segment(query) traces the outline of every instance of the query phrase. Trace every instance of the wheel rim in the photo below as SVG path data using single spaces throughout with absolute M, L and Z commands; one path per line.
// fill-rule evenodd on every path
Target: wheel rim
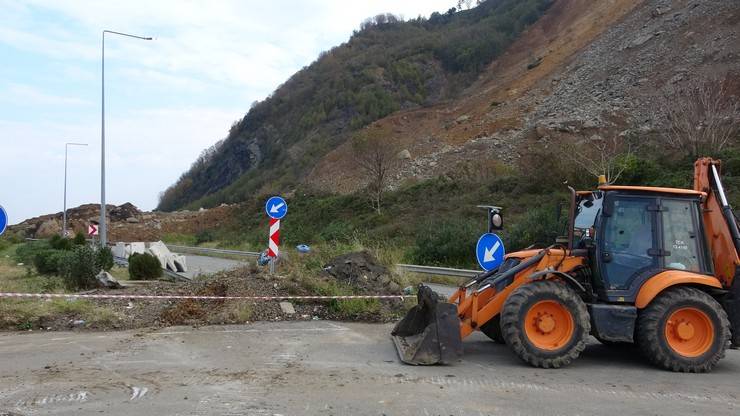
M 573 336 L 575 329 L 574 319 L 568 308 L 556 301 L 547 300 L 538 302 L 529 309 L 525 318 L 525 332 L 530 342 L 536 347 L 545 350 L 554 351 L 566 346 Z
M 665 337 L 670 348 L 680 355 L 687 357 L 697 357 L 702 355 L 710 349 L 714 341 L 714 326 L 710 318 L 706 313 L 696 308 L 691 307 L 687 307 L 676 310 L 671 314 L 666 322 L 665 329 Z

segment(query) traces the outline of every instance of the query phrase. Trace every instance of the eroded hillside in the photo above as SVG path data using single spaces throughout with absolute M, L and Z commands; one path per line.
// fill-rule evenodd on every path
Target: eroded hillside
M 575 136 L 584 131 L 651 137 L 657 135 L 652 112 L 656 99 L 668 88 L 679 86 L 693 78 L 723 76 L 731 79 L 740 74 L 740 2 L 735 0 L 675 1 L 646 1 L 616 0 L 610 1 L 562 0 L 556 2 L 540 20 L 531 27 L 456 101 L 428 108 L 399 112 L 378 121 L 369 127 L 391 136 L 408 151 L 394 174 L 395 182 L 432 178 L 441 175 L 453 176 L 493 169 L 500 163 L 514 164 L 533 147 L 546 147 L 567 136 Z M 354 169 L 350 145 L 344 144 L 327 155 L 313 171 L 309 181 L 320 188 L 348 193 L 363 185 L 363 177 Z

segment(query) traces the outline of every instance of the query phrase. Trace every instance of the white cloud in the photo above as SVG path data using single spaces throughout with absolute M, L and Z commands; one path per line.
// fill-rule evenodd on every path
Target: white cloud
M 57 106 L 80 105 L 87 105 L 91 104 L 90 102 L 76 97 L 62 96 L 51 94 L 29 85 L 11 83 L 3 90 L 0 96 L 0 101 L 10 102 L 16 105 L 48 105 Z
M 355 2 L 332 0 L 286 0 L 270 2 L 233 0 L 195 1 L 165 0 L 94 1 L 0 0 L 0 45 L 4 78 L 0 80 L 0 142 L 3 146 L 3 162 L 0 167 L 0 201 L 15 223 L 28 217 L 61 210 L 64 141 L 71 140 L 89 142 L 90 147 L 71 150 L 69 206 L 99 201 L 99 81 L 101 29 L 109 29 L 156 37 L 152 43 L 106 35 L 107 108 L 108 202 L 117 203 L 130 201 L 147 210 L 156 206 L 157 196 L 185 170 L 202 150 L 224 137 L 232 123 L 243 116 L 253 101 L 264 98 L 296 71 L 315 60 L 318 53 L 346 41 L 363 19 L 385 11 L 409 17 L 444 11 L 456 3 L 452 0 L 382 0 Z

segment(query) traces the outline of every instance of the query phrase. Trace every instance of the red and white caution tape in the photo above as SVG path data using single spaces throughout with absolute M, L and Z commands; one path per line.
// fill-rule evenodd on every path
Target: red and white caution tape
M 94 299 L 124 299 L 129 300 L 134 299 L 153 300 L 151 299 L 172 300 L 244 300 L 260 301 L 283 300 L 336 300 L 359 299 L 401 299 L 416 297 L 412 295 L 349 295 L 327 296 L 207 296 L 185 295 L 138 295 L 134 294 L 126 295 L 104 294 L 66 294 L 44 293 L 6 293 L 0 292 L 0 298 L 41 298 L 45 299 L 58 298 L 71 299 L 69 298 Z

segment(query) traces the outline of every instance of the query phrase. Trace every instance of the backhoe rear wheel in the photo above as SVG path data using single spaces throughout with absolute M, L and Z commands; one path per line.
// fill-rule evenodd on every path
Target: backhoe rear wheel
M 590 332 L 590 321 L 586 305 L 574 290 L 560 282 L 545 280 L 524 285 L 513 291 L 504 304 L 501 316 L 501 327 L 504 339 L 517 356 L 533 366 L 545 368 L 558 368 L 571 363 L 585 348 L 585 342 Z
M 678 372 L 691 372 L 696 373 L 709 372 L 725 354 L 730 338 L 730 323 L 724 310 L 716 300 L 703 291 L 689 287 L 678 287 L 666 291 L 653 300 L 639 315 L 636 332 L 638 345 L 643 354 L 654 364 L 666 369 Z

